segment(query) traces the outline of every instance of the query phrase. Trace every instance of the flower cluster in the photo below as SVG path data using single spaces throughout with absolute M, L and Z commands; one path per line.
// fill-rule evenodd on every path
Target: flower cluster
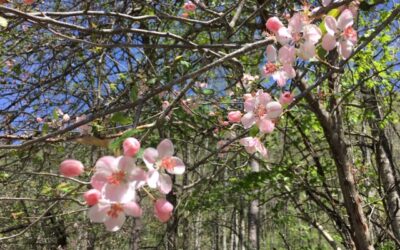
M 357 32 L 352 28 L 354 18 L 351 9 L 344 9 L 337 20 L 332 16 L 327 15 L 323 21 L 326 32 L 324 35 L 319 27 L 311 23 L 313 20 L 308 17 L 307 11 L 295 13 L 288 21 L 287 27 L 276 17 L 269 18 L 266 23 L 266 27 L 275 37 L 281 47 L 278 51 L 273 44 L 268 46 L 266 52 L 268 60 L 263 69 L 265 76 L 271 76 L 277 83 L 280 87 L 284 86 L 287 80 L 294 78 L 296 74 L 293 66 L 297 56 L 304 60 L 310 60 L 316 56 L 316 48 L 318 43 L 322 37 L 321 45 L 326 51 L 330 51 L 337 47 L 339 55 L 346 60 L 350 55 L 354 46 L 357 41 Z
M 354 5 L 342 10 L 337 20 L 333 16 L 327 15 L 324 19 L 319 27 L 313 23 L 314 19 L 313 20 L 309 14 L 308 6 L 305 6 L 304 11 L 296 13 L 288 19 L 287 27 L 276 17 L 269 18 L 266 23 L 266 28 L 276 39 L 276 44 L 267 46 L 266 51 L 267 62 L 263 67 L 263 72 L 266 77 L 271 77 L 276 81 L 278 86 L 283 88 L 288 80 L 295 78 L 296 74 L 294 67 L 297 57 L 306 61 L 316 57 L 316 52 L 318 45 L 328 52 L 337 47 L 339 56 L 345 59 L 349 58 L 357 40 L 357 33 L 352 27 L 357 6 Z M 273 132 L 276 124 L 283 111 L 283 107 L 290 104 L 294 99 L 293 93 L 284 90 L 278 101 L 274 101 L 270 95 L 259 89 L 256 93 L 248 93 L 243 95 L 245 115 L 236 110 L 230 111 L 227 116 L 229 122 L 234 123 L 241 123 L 246 130 L 256 125 L 261 134 L 268 134 Z M 245 147 L 246 152 L 253 154 L 257 152 L 264 158 L 267 158 L 267 151 L 260 138 L 254 137 L 247 137 L 240 140 L 240 144 Z M 323 1 L 324 6 L 329 5 L 331 1 Z M 325 27 L 325 32 L 321 31 L 320 27 Z
M 137 161 L 136 157 L 141 147 L 139 140 L 132 138 L 128 138 L 123 143 L 123 147 L 124 155 L 119 157 L 107 156 L 102 157 L 95 163 L 95 170 L 90 182 L 92 188 L 83 195 L 86 202 L 90 207 L 88 215 L 92 222 L 100 223 L 104 223 L 108 231 L 116 231 L 121 228 L 127 216 L 140 217 L 143 211 L 138 203 L 136 193 L 138 189 L 144 189 L 146 185 L 151 188 L 156 188 L 163 194 L 169 193 L 172 189 L 172 181 L 170 176 L 163 171 L 173 174 L 179 175 L 185 172 L 185 166 L 181 159 L 174 156 L 174 146 L 168 138 L 160 142 L 157 148 L 148 148 L 143 151 L 143 161 L 147 167 L 147 171 L 136 165 Z M 172 214 L 173 209 L 173 205 L 163 197 L 156 199 L 151 194 L 151 197 L 154 201 L 154 215 L 162 222 L 168 221 Z M 83 163 L 70 159 L 62 162 L 60 166 L 60 171 L 64 176 L 73 177 L 80 175 L 84 170 Z
M 274 101 L 270 95 L 262 90 L 259 90 L 255 93 L 249 94 L 245 94 L 243 98 L 244 100 L 244 111 L 247 112 L 243 115 L 239 110 L 229 112 L 227 117 L 230 123 L 241 123 L 245 129 L 248 129 L 255 125 L 256 125 L 262 134 L 268 134 L 273 132 L 275 128 L 275 124 L 283 111 L 283 106 L 291 103 L 294 99 L 293 93 L 288 92 L 284 92 L 279 99 L 279 101 Z M 254 153 L 258 152 L 263 158 L 267 158 L 267 151 L 263 144 L 261 143 L 259 138 L 253 137 L 247 137 L 240 140 L 240 144 L 245 147 L 246 152 L 250 153 Z

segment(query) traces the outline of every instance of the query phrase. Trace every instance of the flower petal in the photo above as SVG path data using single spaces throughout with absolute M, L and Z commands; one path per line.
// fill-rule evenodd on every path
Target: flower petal
M 326 51 L 330 51 L 334 49 L 336 46 L 336 40 L 334 36 L 328 33 L 326 34 L 325 34 L 322 40 L 322 46 Z
M 311 42 L 309 42 L 307 41 L 300 45 L 299 51 L 299 55 L 302 59 L 307 60 L 308 60 L 314 57 L 316 53 L 315 52 L 315 45 Z
M 127 183 L 123 183 L 119 185 L 108 185 L 110 184 L 105 185 L 103 192 L 103 195 L 104 199 L 108 200 L 111 202 L 126 203 L 131 201 L 135 199 L 136 195 L 136 191 L 135 191 L 134 187 L 133 187 Z
M 105 156 L 103 157 L 102 157 L 97 161 L 95 165 L 95 169 L 96 173 L 100 173 L 105 175 L 108 176 L 117 171 L 118 162 L 116 158 L 112 156 Z
M 160 175 L 157 170 L 153 169 L 149 170 L 147 174 L 148 174 L 147 184 L 148 184 L 150 188 L 156 188 L 157 186 L 157 184 L 159 180 Z
M 296 55 L 295 54 L 296 52 L 294 47 L 292 46 L 285 45 L 280 48 L 278 54 L 279 52 L 279 61 L 283 64 L 290 64 L 290 65 L 294 63 Z
M 109 205 L 106 205 L 98 203 L 97 204 L 89 208 L 88 215 L 89 218 L 91 222 L 98 223 L 102 223 L 106 220 L 107 216 L 107 212 L 110 207 Z
M 146 148 L 143 153 L 143 160 L 148 168 L 151 169 L 153 169 L 153 166 L 155 162 L 156 162 L 159 157 L 159 154 L 157 150 L 153 148 Z
M 158 155 L 159 153 L 159 158 L 165 158 L 163 157 L 173 156 L 174 152 L 174 147 L 172 142 L 168 139 L 165 139 L 159 143 L 157 147 Z
M 168 194 L 172 189 L 172 181 L 170 176 L 166 174 L 160 174 L 159 179 L 158 186 L 159 184 L 159 189 L 161 193 Z
M 253 112 L 249 112 L 247 113 L 241 118 L 241 122 L 243 125 L 245 129 L 249 128 L 256 122 L 256 118 Z
M 303 23 L 303 21 L 304 19 L 302 14 L 300 13 L 296 13 L 290 18 L 288 26 L 289 30 L 293 33 L 300 33 L 302 30 L 304 21 Z
M 290 32 L 287 27 L 283 27 L 278 30 L 277 38 L 278 42 L 282 45 L 286 45 L 287 44 L 292 40 L 292 36 Z
M 322 33 L 320 29 L 316 25 L 310 24 L 311 25 L 306 25 L 303 32 L 304 32 L 303 36 L 307 43 L 308 42 L 314 44 L 315 44 L 321 39 L 322 35 Z
M 284 71 L 280 70 L 276 72 L 272 75 L 272 77 L 276 82 L 277 80 L 277 83 L 279 87 L 283 87 L 286 83 L 287 78 L 286 77 L 286 73 Z
M 136 217 L 141 217 L 142 215 L 142 210 L 140 206 L 136 202 L 132 201 L 133 202 L 129 202 L 123 205 L 123 208 L 126 215 Z
M 183 162 L 180 158 L 176 157 L 172 157 L 172 161 L 174 164 L 174 166 L 172 170 L 168 169 L 167 170 L 170 174 L 179 175 L 183 174 L 185 171 L 185 166 Z
M 91 178 L 91 182 L 90 180 L 91 185 L 93 188 L 98 190 L 101 191 L 104 186 L 107 182 L 107 177 L 103 174 L 99 173 L 95 173 Z
M 352 54 L 353 44 L 351 41 L 347 40 L 344 40 L 339 43 L 339 54 L 345 59 L 346 59 Z
M 272 45 L 268 45 L 266 50 L 267 60 L 272 63 L 276 62 L 277 60 L 277 52 L 276 48 Z
M 353 16 L 352 12 L 348 9 L 345 9 L 341 14 L 338 19 L 337 23 L 337 27 L 341 30 L 343 31 L 344 30 L 348 27 L 353 25 L 354 19 L 353 21 Z
M 255 109 L 256 103 L 256 98 L 252 97 L 250 97 L 246 99 L 244 103 L 244 111 L 247 112 L 251 112 Z
M 278 102 L 275 101 L 268 103 L 266 109 L 267 107 L 267 113 L 266 118 L 272 119 L 276 119 L 277 118 L 282 114 L 283 110 L 282 109 L 282 105 Z
M 125 156 L 121 156 L 117 158 L 118 164 L 118 169 L 124 171 L 125 173 L 129 173 L 136 167 L 135 162 L 135 160 L 131 157 Z
M 147 177 L 147 172 L 140 168 L 137 167 L 133 169 L 129 175 L 129 181 L 131 181 L 131 184 L 137 189 L 143 186 L 147 183 L 148 175 Z
M 329 16 L 326 16 L 325 21 L 325 27 L 327 31 L 327 33 L 333 36 L 337 31 L 337 22 L 335 18 L 331 16 L 327 15 Z
M 273 132 L 274 128 L 275 128 L 275 124 L 270 120 L 265 118 L 264 118 L 260 119 L 260 120 L 258 124 L 259 128 L 262 133 L 269 133 Z
M 122 212 L 120 212 L 117 217 L 108 217 L 108 218 L 104 223 L 106 227 L 106 230 L 109 231 L 113 232 L 117 231 L 121 228 L 124 223 L 126 219 L 126 217 L 124 213 Z

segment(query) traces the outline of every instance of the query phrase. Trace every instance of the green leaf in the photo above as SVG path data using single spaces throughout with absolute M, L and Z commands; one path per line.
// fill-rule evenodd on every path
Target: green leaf
M 123 113 L 122 112 L 118 112 L 116 113 L 112 116 L 111 121 L 116 122 L 114 123 L 118 123 L 122 125 L 127 125 L 132 123 L 132 120 Z
M 202 89 L 202 93 L 205 95 L 213 95 L 214 94 L 214 90 L 212 89 Z
M 8 23 L 7 19 L 4 18 L 0 16 L 0 26 L 5 27 L 3 28 L 7 28 L 8 24 Z

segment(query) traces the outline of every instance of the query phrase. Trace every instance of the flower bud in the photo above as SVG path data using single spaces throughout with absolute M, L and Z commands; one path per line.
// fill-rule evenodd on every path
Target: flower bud
M 242 115 L 240 111 L 232 111 L 228 113 L 228 118 L 229 122 L 233 123 L 237 123 L 240 122 Z
M 279 102 L 283 105 L 287 105 L 294 101 L 294 95 L 291 93 L 287 91 L 283 93 L 282 93 L 279 99 Z
M 272 32 L 275 33 L 277 33 L 280 28 L 284 26 L 283 25 L 281 21 L 276 17 L 272 17 L 268 19 L 266 23 L 266 28 Z
M 127 156 L 131 157 L 135 156 L 140 149 L 140 143 L 136 138 L 130 137 L 132 138 L 126 138 L 128 139 L 124 140 L 123 145 L 124 155 Z
M 172 215 L 173 207 L 173 206 L 171 203 L 164 199 L 159 199 L 155 202 L 154 207 L 154 211 L 155 215 L 159 220 L 160 221 L 164 223 L 168 221 Z
M 86 192 L 85 192 L 83 196 L 86 202 L 89 206 L 93 206 L 93 205 L 97 204 L 101 197 L 101 194 L 99 190 L 95 189 L 91 189 Z
M 83 164 L 79 161 L 71 159 L 67 159 L 69 160 L 64 160 L 60 165 L 59 170 L 61 174 L 67 177 L 73 177 L 78 176 L 83 173 L 84 169 L 84 168 Z

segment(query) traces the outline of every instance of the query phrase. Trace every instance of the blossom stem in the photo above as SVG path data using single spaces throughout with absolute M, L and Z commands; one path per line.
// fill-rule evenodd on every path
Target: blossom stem
M 143 191 L 154 201 L 156 201 L 156 199 L 146 188 L 142 187 Z

